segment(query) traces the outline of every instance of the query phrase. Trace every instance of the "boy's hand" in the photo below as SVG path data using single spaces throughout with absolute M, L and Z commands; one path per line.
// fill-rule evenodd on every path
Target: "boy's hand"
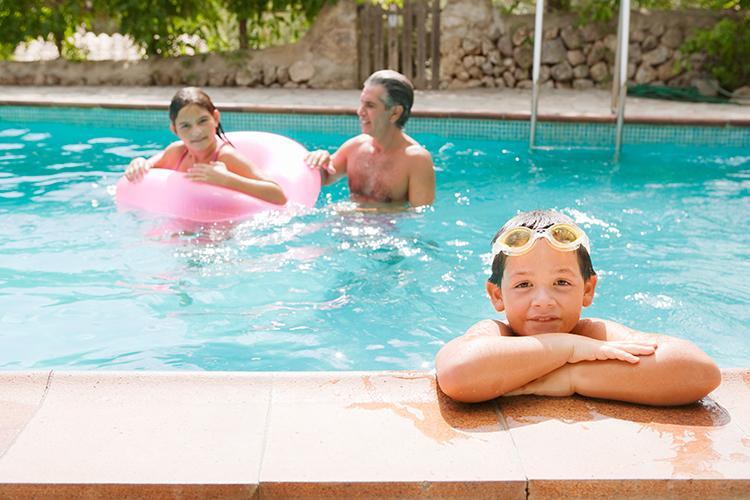
M 582 336 L 574 335 L 573 347 L 567 363 L 577 363 L 583 361 L 610 360 L 619 360 L 634 364 L 639 362 L 639 356 L 643 356 L 652 355 L 655 351 L 657 346 L 656 342 L 645 340 L 601 341 Z
M 126 170 L 124 174 L 127 180 L 131 182 L 136 182 L 142 179 L 145 174 L 151 167 L 145 158 L 139 157 L 132 160 Z
M 575 393 L 571 379 L 570 370 L 570 365 L 565 365 L 512 391 L 503 394 L 503 396 L 530 395 L 561 397 L 570 396 Z

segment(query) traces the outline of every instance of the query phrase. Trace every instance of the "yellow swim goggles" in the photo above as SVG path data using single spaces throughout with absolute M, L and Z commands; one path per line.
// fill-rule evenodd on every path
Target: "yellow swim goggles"
M 531 250 L 536 240 L 540 238 L 546 238 L 553 247 L 561 251 L 573 251 L 582 246 L 590 252 L 590 242 L 585 233 L 577 226 L 565 223 L 559 223 L 543 229 L 532 229 L 522 226 L 509 229 L 502 233 L 492 245 L 492 258 L 501 253 L 511 256 L 521 255 Z

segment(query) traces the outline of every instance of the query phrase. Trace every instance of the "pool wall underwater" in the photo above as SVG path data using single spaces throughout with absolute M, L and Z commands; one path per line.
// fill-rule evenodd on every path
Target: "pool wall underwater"
M 75 124 L 163 130 L 167 125 L 166 109 L 132 109 L 92 107 L 0 106 L 0 120 L 28 122 L 51 121 Z M 722 125 L 679 125 L 626 122 L 623 131 L 623 149 L 630 145 L 669 144 L 694 147 L 700 146 L 750 148 L 750 123 L 746 126 L 728 124 Z M 313 109 L 303 115 L 289 111 L 283 113 L 222 111 L 222 122 L 226 130 L 261 130 L 271 132 L 289 131 L 333 133 L 352 135 L 359 134 L 358 119 L 354 113 L 316 114 L 320 109 Z M 472 118 L 447 116 L 441 117 L 421 116 L 416 112 L 409 122 L 407 130 L 410 134 L 431 134 L 462 139 L 469 139 L 528 142 L 529 134 L 529 120 L 515 119 Z M 542 147 L 581 147 L 612 148 L 614 143 L 615 123 L 603 123 L 599 120 L 574 122 L 567 121 L 539 121 L 537 132 L 537 144 Z

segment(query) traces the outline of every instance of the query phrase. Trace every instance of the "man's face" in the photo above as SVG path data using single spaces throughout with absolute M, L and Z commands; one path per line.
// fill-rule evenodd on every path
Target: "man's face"
M 593 276 L 584 283 L 575 251 L 560 251 L 555 249 L 544 239 L 538 239 L 529 252 L 518 256 L 510 256 L 506 260 L 502 281 L 499 288 L 488 282 L 487 291 L 497 311 L 505 311 L 507 320 L 512 330 L 519 335 L 531 335 L 543 333 L 570 333 L 579 321 L 582 308 L 591 304 L 593 299 L 597 276 Z
M 382 85 L 370 85 L 363 88 L 360 98 L 360 103 L 357 114 L 360 120 L 361 128 L 363 133 L 373 136 L 378 136 L 383 134 L 392 124 L 390 119 L 394 114 L 394 110 L 395 106 L 387 110 L 384 103 L 385 99 L 386 91 Z
M 179 111 L 175 120 L 171 127 L 173 131 L 184 143 L 190 150 L 203 150 L 215 144 L 215 136 L 219 118 L 219 113 L 217 109 L 212 113 L 200 106 L 195 104 L 188 104 Z

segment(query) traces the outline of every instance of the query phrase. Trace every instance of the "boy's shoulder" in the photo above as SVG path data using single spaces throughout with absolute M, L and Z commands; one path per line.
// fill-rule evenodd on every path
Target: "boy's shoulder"
M 594 318 L 586 318 L 579 321 L 570 333 L 581 335 L 597 340 L 608 341 L 613 341 L 632 340 L 636 338 L 645 339 L 649 337 L 647 334 L 637 331 L 617 322 L 610 320 Z
M 492 319 L 486 319 L 478 322 L 471 326 L 465 333 L 465 335 L 478 336 L 514 336 L 513 332 L 507 324 L 501 321 Z
M 579 319 L 575 327 L 568 333 L 585 336 L 596 340 L 607 341 L 617 341 L 638 339 L 645 340 L 650 339 L 654 336 L 630 328 L 614 321 L 604 319 L 592 318 Z M 502 321 L 493 319 L 486 319 L 478 322 L 473 325 L 463 335 L 470 336 L 516 336 L 508 324 Z

